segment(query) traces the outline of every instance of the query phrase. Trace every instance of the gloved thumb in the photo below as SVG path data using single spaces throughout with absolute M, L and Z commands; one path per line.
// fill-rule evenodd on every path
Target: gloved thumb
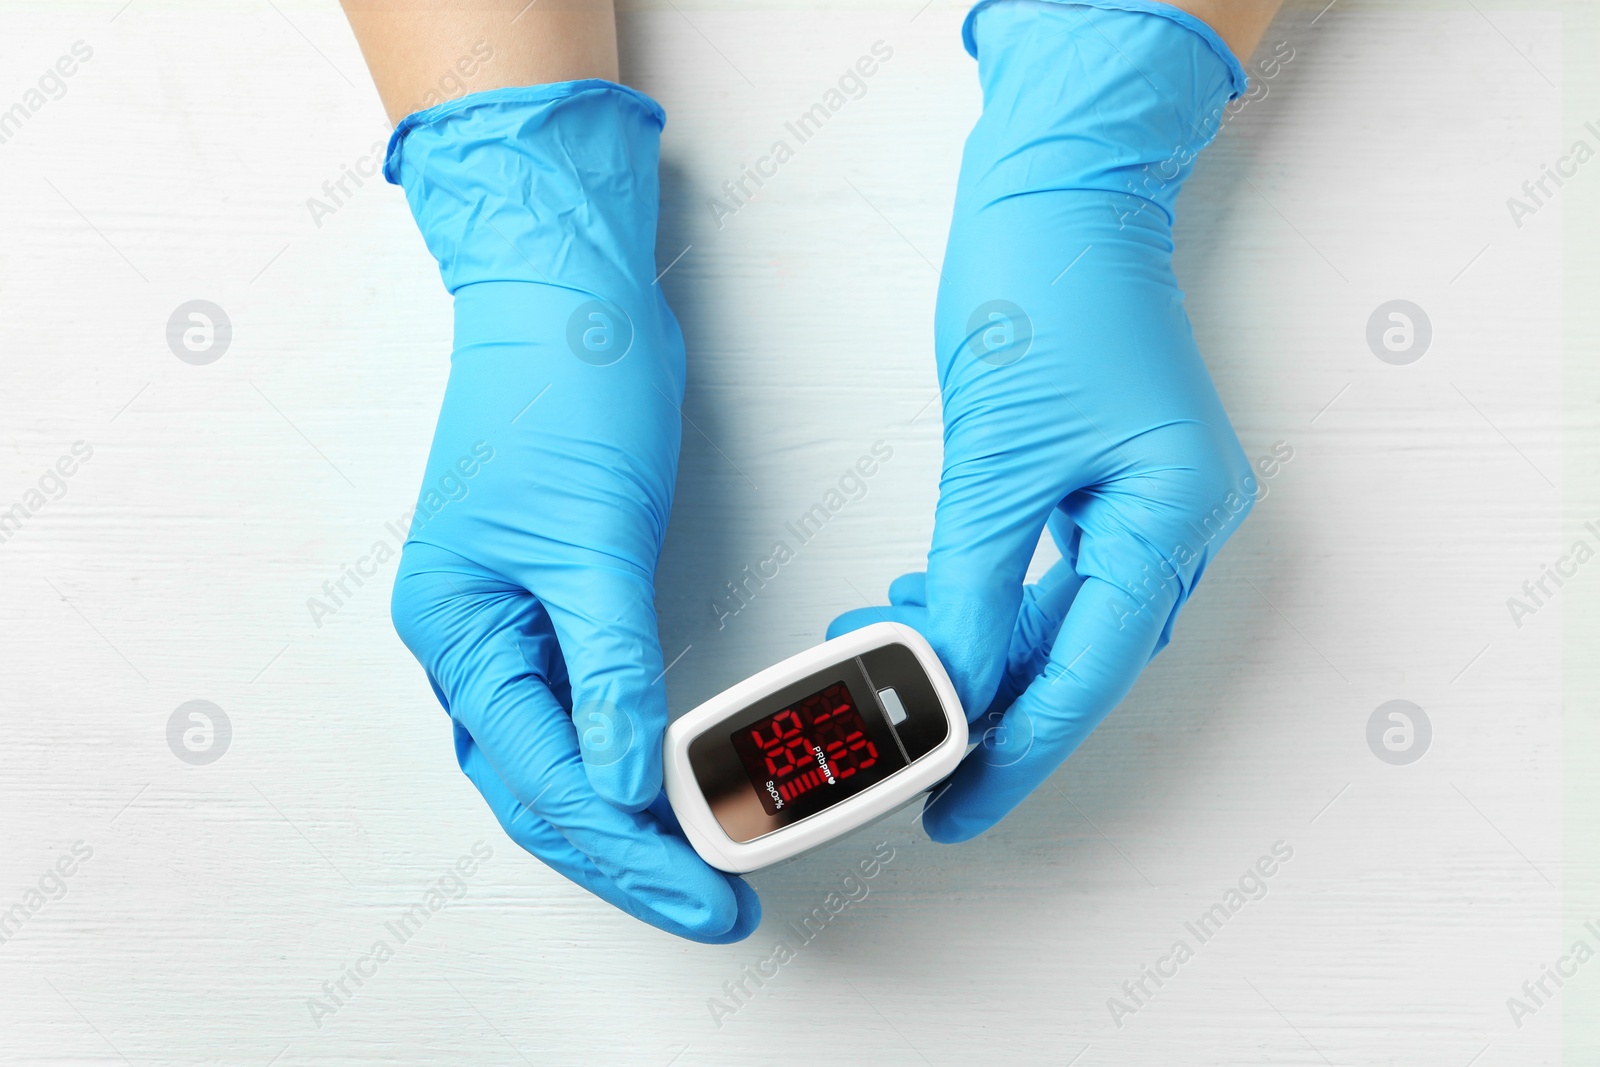
M 662 739 L 668 719 L 662 653 L 659 642 L 651 581 L 638 573 L 613 567 L 569 565 L 531 584 L 548 612 L 567 668 L 571 689 L 572 715 L 587 776 L 596 793 L 622 810 L 644 810 L 662 788 Z

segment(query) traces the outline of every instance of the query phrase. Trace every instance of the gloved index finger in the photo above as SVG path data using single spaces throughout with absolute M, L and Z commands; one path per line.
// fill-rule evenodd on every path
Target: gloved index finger
M 754 892 L 741 878 L 710 872 L 725 882 L 733 896 L 737 916 L 732 925 L 723 930 L 725 916 L 719 911 L 726 902 L 714 895 L 708 907 L 662 909 L 657 895 L 640 893 L 637 886 L 624 885 L 608 875 L 595 859 L 574 846 L 561 832 L 518 800 L 490 766 L 480 747 L 468 739 L 461 757 L 461 766 L 480 791 L 510 838 L 572 881 L 633 916 L 670 933 L 703 943 L 720 944 L 744 939 L 759 923 L 762 908 Z M 651 816 L 639 814 L 640 832 L 681 836 L 672 822 L 658 818 L 660 825 L 648 828 L 643 822 Z
M 1048 664 L 1004 714 L 998 729 L 987 730 L 950 780 L 949 787 L 927 806 L 923 824 L 933 839 L 950 843 L 972 838 L 995 824 L 1049 777 L 1131 689 L 1151 655 L 1177 597 L 1176 581 L 1164 583 L 1151 599 L 1144 599 L 1103 579 L 1090 576 L 1078 590 L 1053 645 Z
M 1055 501 L 1042 493 L 1014 494 L 1006 489 L 1007 480 L 983 464 L 966 464 L 946 471 L 942 479 L 924 586 L 929 628 L 926 635 L 947 666 L 970 721 L 985 712 L 1001 681 L 1012 631 L 1021 601 L 1027 568 Z
M 573 720 L 546 683 L 554 650 L 546 614 L 532 594 L 474 571 L 452 554 L 413 542 L 395 585 L 397 628 L 426 670 L 457 726 L 468 734 L 493 775 L 528 814 L 549 824 L 619 892 L 679 926 L 712 936 L 727 932 L 738 918 L 739 905 L 726 879 L 703 862 L 687 841 L 668 832 L 648 813 L 621 810 L 597 794 L 586 773 Z M 553 852 L 551 862 L 565 862 Z
M 597 793 L 580 755 L 576 726 L 544 683 L 521 665 L 511 662 L 506 640 L 491 661 L 479 664 L 480 677 L 452 700 L 452 714 L 467 729 L 491 769 L 529 816 L 549 823 L 618 890 L 679 926 L 710 934 L 724 933 L 737 919 L 738 906 L 726 879 L 703 862 L 686 841 L 667 832 L 649 812 L 622 810 Z
M 628 812 L 644 809 L 662 789 L 661 747 L 668 718 L 663 657 L 658 637 L 652 587 L 646 578 L 628 571 L 601 566 L 572 566 L 533 576 L 535 590 L 550 617 L 571 684 L 572 724 L 576 731 L 583 765 L 596 794 Z

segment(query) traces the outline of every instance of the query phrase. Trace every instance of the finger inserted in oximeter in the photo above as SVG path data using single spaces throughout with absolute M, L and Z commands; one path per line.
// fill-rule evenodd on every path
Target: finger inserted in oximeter
M 930 645 L 912 628 L 885 621 L 848 633 L 781 662 L 714 697 L 671 724 L 663 745 L 666 793 L 690 843 L 710 865 L 734 873 L 749 872 L 805 853 L 894 811 L 953 772 L 966 747 L 967 724 L 951 682 Z

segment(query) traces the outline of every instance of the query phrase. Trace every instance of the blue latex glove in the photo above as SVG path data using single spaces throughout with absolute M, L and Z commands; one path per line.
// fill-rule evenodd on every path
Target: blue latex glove
M 1173 204 L 1197 154 L 1214 135 L 1227 100 L 1245 89 L 1244 73 L 1221 40 L 1203 23 L 1168 5 L 1131 0 L 1084 4 L 999 0 L 975 7 L 965 26 L 966 46 L 978 58 L 985 108 L 966 144 L 936 310 L 935 339 L 943 403 L 945 457 L 928 570 L 896 582 L 889 614 L 920 628 L 944 659 L 970 717 L 1001 716 L 925 811 L 924 826 L 937 841 L 965 840 L 989 828 L 1041 784 L 1124 697 L 1146 664 L 1168 641 L 1175 618 L 1215 552 L 1243 519 L 1259 490 L 1198 352 L 1171 266 Z M 1064 559 L 1024 595 L 1025 574 L 1047 520 Z M 883 611 L 871 608 L 836 619 L 832 634 L 875 620 Z
M 653 599 L 653 579 L 674 490 L 685 367 L 682 335 L 654 279 L 661 108 L 646 96 L 607 81 L 585 81 L 478 93 L 405 118 L 392 137 L 384 174 L 401 186 L 456 305 L 451 371 L 416 513 L 393 589 L 393 621 L 454 722 L 457 759 L 512 839 L 575 882 L 645 922 L 693 940 L 720 943 L 745 938 L 760 921 L 759 901 L 746 882 L 709 868 L 684 840 L 661 795 L 661 743 L 668 716 Z

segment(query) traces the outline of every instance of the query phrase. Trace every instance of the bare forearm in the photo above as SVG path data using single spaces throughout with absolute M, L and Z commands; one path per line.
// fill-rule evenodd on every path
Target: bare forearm
M 400 3 L 377 0 L 341 0 L 391 122 L 463 92 L 591 78 L 618 79 L 618 70 L 613 0 L 410 0 Z
M 1282 5 L 1282 0 L 1169 0 L 1174 6 L 1194 15 L 1212 27 L 1224 41 L 1242 64 L 1247 62 L 1274 17 Z

